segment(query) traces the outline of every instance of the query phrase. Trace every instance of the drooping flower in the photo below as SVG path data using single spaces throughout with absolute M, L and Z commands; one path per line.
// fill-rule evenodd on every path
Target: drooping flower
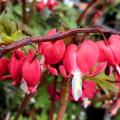
M 6 58 L 2 57 L 0 60 L 0 77 L 1 77 L 6 74 L 6 73 L 8 69 L 9 60 Z
M 47 8 L 52 11 L 55 6 L 59 5 L 58 1 L 54 0 L 42 0 L 38 2 L 36 6 L 36 7 L 39 12 L 45 9 L 46 8 Z
M 108 66 L 112 66 L 115 67 L 119 74 L 120 74 L 120 66 L 119 68 L 120 60 L 120 36 L 116 35 L 112 35 L 108 40 L 107 44 L 106 45 L 104 41 L 101 41 L 97 42 L 98 47 L 100 52 L 99 59 L 98 59 L 100 62 L 107 61 L 108 65 Z
M 26 58 L 26 59 L 22 67 L 22 73 L 23 79 L 21 84 L 21 88 L 25 91 L 23 92 L 30 94 L 28 93 L 32 93 L 36 92 L 36 89 L 38 85 L 40 82 L 40 78 L 42 74 L 42 73 L 39 60 L 36 58 L 35 57 L 34 51 L 30 50 L 27 57 Z
M 45 63 L 48 64 L 56 64 L 63 58 L 65 50 L 65 45 L 63 41 L 64 40 L 58 40 L 60 41 L 52 42 L 40 42 L 38 48 L 39 53 L 43 55 L 44 55 L 45 59 Z M 46 36 L 51 36 L 56 34 L 56 32 L 57 34 L 56 29 L 53 29 L 49 31 Z
M 80 48 L 77 53 L 77 63 L 79 68 L 82 72 L 83 74 L 88 75 L 90 74 L 90 72 L 94 66 L 95 66 L 99 55 L 99 51 L 97 45 L 93 42 L 89 40 L 85 41 L 85 42 L 81 44 Z
M 82 99 L 87 98 L 91 99 L 92 98 L 94 97 L 96 89 L 96 85 L 94 81 L 90 80 L 84 80 L 83 83 L 83 87 L 82 88 L 83 92 Z
M 80 101 L 85 98 L 86 98 L 90 99 L 94 97 L 96 90 L 96 83 L 92 80 L 83 80 L 82 85 L 82 95 L 80 99 L 78 100 Z M 71 93 L 72 93 L 71 90 L 73 89 L 70 89 L 70 97 L 71 99 L 70 100 L 74 101 L 74 100 Z
M 55 7 L 59 5 L 58 1 L 56 0 L 47 0 L 47 7 L 51 10 Z
M 15 85 L 19 84 L 21 80 L 22 76 L 22 70 L 21 72 L 23 61 L 24 63 L 24 53 L 22 51 L 16 50 L 12 55 L 11 60 L 9 65 L 9 69 L 10 73 L 12 76 L 13 80 L 12 84 Z
M 52 42 L 40 42 L 38 48 L 39 53 L 42 54 L 45 60 L 44 64 L 45 64 L 46 67 L 50 72 L 51 73 L 54 75 L 58 75 L 58 74 L 57 70 L 51 65 L 54 65 L 60 62 L 62 59 L 64 55 L 65 51 L 65 45 L 63 41 L 64 40 L 58 40 L 60 41 Z M 56 30 L 57 29 L 53 29 L 49 31 L 48 32 L 46 36 L 48 37 L 49 36 L 55 35 L 57 33 Z
M 73 44 L 72 44 L 70 45 L 66 48 L 66 50 L 65 55 L 63 59 L 63 67 L 62 65 L 59 67 L 60 71 L 63 76 L 64 77 L 68 77 L 72 75 L 73 75 L 72 84 L 72 93 L 75 100 L 77 101 L 82 94 L 82 87 L 81 83 L 82 85 L 82 80 L 81 78 L 82 74 L 80 70 L 77 65 L 76 56 L 77 50 L 77 46 Z M 68 76 L 67 74 L 68 72 Z
M 66 49 L 65 55 L 63 59 L 63 66 L 60 66 L 59 68 L 62 75 L 62 76 L 67 77 L 71 77 L 69 76 L 73 75 L 72 84 L 72 92 L 73 96 L 76 101 L 81 97 L 82 93 L 82 78 L 84 75 L 89 76 L 94 76 L 96 75 L 104 69 L 102 68 L 105 68 L 106 63 L 102 63 L 98 64 L 98 66 L 95 65 L 97 64 L 97 60 L 99 55 L 99 51 L 96 44 L 93 42 L 89 40 L 87 40 L 81 44 L 79 48 L 77 48 L 77 46 L 73 44 L 69 45 Z M 97 67 L 95 68 L 97 69 L 93 69 L 95 66 Z
M 46 7 L 46 5 L 41 1 L 37 3 L 36 6 L 37 11 L 39 12 L 45 9 Z

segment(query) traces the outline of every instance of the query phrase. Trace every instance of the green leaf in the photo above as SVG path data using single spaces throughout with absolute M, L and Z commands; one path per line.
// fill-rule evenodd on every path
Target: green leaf
M 22 6 L 23 5 L 19 4 L 15 6 L 14 5 L 13 10 L 17 15 L 22 16 Z
M 99 80 L 97 83 L 103 90 L 108 97 L 109 95 L 109 93 L 112 92 L 117 93 L 118 91 L 118 90 L 114 83 L 112 83 L 106 80 Z
M 83 79 L 87 79 L 87 78 L 91 80 L 94 80 L 99 87 L 104 91 L 107 96 L 109 96 L 110 92 L 114 92 L 115 94 L 119 91 L 118 90 L 114 82 L 115 79 L 113 74 L 112 74 L 108 76 L 103 72 L 94 77 L 86 77 Z
M 115 79 L 113 74 L 108 75 L 110 76 L 107 75 L 103 72 L 102 72 L 95 77 L 102 80 L 103 80 L 103 79 L 111 81 L 114 81 Z
M 36 101 L 37 101 L 35 105 L 37 107 L 35 108 L 40 108 L 41 107 L 47 109 L 50 105 L 49 95 L 46 88 L 41 86 L 41 88 L 39 89 L 37 97 L 36 96 Z M 42 93 L 42 94 L 41 95 L 41 93 Z
M 15 41 L 22 38 L 23 36 L 22 32 L 19 30 L 16 31 L 16 33 L 15 31 L 11 37 L 12 40 Z

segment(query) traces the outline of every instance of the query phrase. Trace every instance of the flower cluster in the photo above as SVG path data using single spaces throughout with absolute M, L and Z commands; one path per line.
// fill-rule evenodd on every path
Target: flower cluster
M 120 80 L 120 66 L 119 68 L 120 62 L 120 36 L 116 35 L 111 35 L 111 37 L 106 41 L 107 40 L 102 40 L 98 42 L 94 42 L 91 40 L 85 40 L 79 45 L 72 44 L 66 45 L 65 46 L 64 40 L 51 41 L 47 42 L 42 42 L 38 43 L 38 47 L 37 54 L 31 49 L 29 51 L 27 55 L 22 50 L 18 49 L 14 51 L 13 52 L 11 56 L 10 60 L 4 57 L 0 59 L 0 78 L 5 75 L 8 71 L 12 78 L 12 84 L 15 85 L 20 85 L 21 89 L 27 94 L 36 92 L 37 87 L 40 83 L 42 74 L 45 71 L 49 71 L 52 75 L 57 76 L 60 74 L 65 80 L 70 79 L 71 79 L 71 87 L 69 93 L 69 100 L 72 101 L 82 101 L 85 103 L 85 107 L 88 103 L 88 99 L 92 99 L 96 93 L 98 93 L 101 91 L 97 85 L 96 78 L 96 76 L 102 72 L 108 76 L 112 74 L 114 74 L 115 78 L 115 82 Z M 55 29 L 51 29 L 46 35 L 47 37 L 55 35 L 58 31 Z M 54 94 L 53 89 L 54 88 L 49 86 L 49 92 L 51 96 Z M 58 96 L 55 97 L 59 100 L 60 96 L 60 92 L 58 92 Z M 38 54 L 42 56 L 40 60 L 37 56 Z M 115 85 L 119 88 L 119 83 Z
M 38 10 L 39 12 L 45 9 L 46 8 L 50 9 L 48 10 L 53 10 L 53 8 L 59 4 L 58 1 L 54 0 L 43 0 L 39 1 L 36 5 L 37 12 Z

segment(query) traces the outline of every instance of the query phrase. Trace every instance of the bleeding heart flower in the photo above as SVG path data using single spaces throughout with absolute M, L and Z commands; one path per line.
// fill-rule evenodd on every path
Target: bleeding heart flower
M 54 0 L 47 0 L 47 6 L 51 11 L 54 7 L 59 5 L 58 1 Z
M 60 41 L 52 42 L 40 42 L 38 48 L 39 53 L 43 55 L 45 58 L 45 63 L 48 64 L 56 64 L 63 58 L 65 50 L 65 45 L 63 41 L 64 40 L 58 40 Z M 56 29 L 53 29 L 49 31 L 46 36 L 51 36 L 55 34 L 56 34 Z
M 22 76 L 22 70 L 21 72 L 23 61 L 24 63 L 24 53 L 22 51 L 16 50 L 13 54 L 11 58 L 10 64 L 9 65 L 9 69 L 10 73 L 12 76 L 13 80 L 12 84 L 15 85 L 19 84 L 21 80 Z
M 72 75 L 73 75 L 72 84 L 72 92 L 73 96 L 76 101 L 79 99 L 82 94 L 82 80 L 81 78 L 82 74 L 77 65 L 76 57 L 77 51 L 77 46 L 73 44 L 69 45 L 66 49 L 65 55 L 63 59 L 63 66 L 60 66 L 59 68 L 62 75 L 62 76 L 67 77 L 71 76 Z M 68 76 L 67 74 L 68 72 Z
M 43 10 L 47 7 L 46 6 L 43 1 L 41 1 L 37 3 L 36 8 L 38 12 L 42 11 Z
M 82 101 L 83 99 L 83 104 L 84 108 L 86 108 L 90 105 L 91 101 L 87 99 L 92 99 L 94 97 L 96 90 L 96 85 L 94 81 L 88 80 L 84 80 L 83 83 L 83 88 L 82 86 L 83 93 L 81 97 Z
M 58 1 L 54 0 L 43 0 L 39 2 L 38 2 L 36 6 L 37 10 L 40 11 L 45 10 L 43 9 L 47 8 L 52 11 L 55 6 L 59 5 Z
M 120 66 L 119 68 L 120 60 L 120 36 L 116 35 L 112 35 L 108 40 L 108 44 L 104 44 L 106 43 L 103 41 L 101 41 L 97 42 L 98 47 L 100 52 L 99 59 L 98 59 L 100 62 L 107 61 L 108 65 L 111 66 L 115 67 L 119 74 L 120 74 Z
M 93 42 L 89 40 L 88 40 L 84 42 L 79 46 L 81 47 L 77 48 L 77 46 L 73 44 L 69 45 L 66 49 L 65 55 L 63 59 L 63 66 L 60 66 L 59 68 L 61 73 L 63 77 L 71 77 L 69 76 L 73 75 L 72 84 L 72 92 L 73 96 L 76 101 L 81 97 L 82 93 L 82 79 L 83 75 L 90 76 L 94 76 L 96 75 L 103 70 L 104 67 L 105 69 L 106 63 L 102 63 L 98 64 L 98 65 L 95 70 L 93 69 L 95 66 L 96 65 L 99 54 L 99 51 L 96 44 Z
M 30 50 L 26 59 L 22 67 L 23 82 L 22 80 L 23 84 L 22 82 L 21 87 L 24 91 L 24 92 L 30 94 L 28 93 L 32 93 L 36 92 L 36 89 L 38 85 L 40 82 L 40 78 L 42 74 L 42 70 L 41 69 L 39 60 L 36 58 L 35 59 L 34 51 Z
M 94 97 L 96 89 L 96 85 L 94 81 L 90 80 L 84 80 L 83 83 L 83 87 L 82 88 L 83 92 L 82 99 L 87 98 L 92 99 Z
M 81 99 L 80 97 L 78 101 L 81 102 L 82 99 L 84 101 L 85 99 L 85 103 L 87 99 L 92 99 L 94 97 L 96 90 L 96 85 L 94 81 L 90 80 L 83 80 L 82 87 L 82 94 Z M 70 100 L 73 101 L 74 101 L 74 99 L 72 93 L 72 89 L 70 89 Z M 86 106 L 86 105 L 85 104 L 85 106 Z
M 9 60 L 6 58 L 2 57 L 0 60 L 0 77 L 1 77 L 6 74 L 6 73 L 8 69 Z
M 111 112 L 109 113 L 113 116 L 115 116 L 120 108 L 120 99 L 118 98 L 111 107 L 109 112 Z
M 61 61 L 64 55 L 65 51 L 65 45 L 63 41 L 64 40 L 58 40 L 60 41 L 52 42 L 40 42 L 38 48 L 39 53 L 43 55 L 45 61 L 44 64 L 51 74 L 56 75 L 58 75 L 58 73 L 56 69 L 57 68 L 55 68 L 50 65 L 54 65 Z M 53 30 L 48 31 L 47 36 L 46 34 L 47 38 L 49 36 L 55 35 L 56 33 L 56 29 L 51 29 Z

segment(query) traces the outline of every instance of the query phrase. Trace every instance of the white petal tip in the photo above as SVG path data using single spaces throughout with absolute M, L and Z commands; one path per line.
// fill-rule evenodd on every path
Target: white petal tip
M 75 97 L 74 95 L 74 100 L 77 101 L 78 101 L 80 97 L 75 96 L 77 97 Z
M 74 76 L 72 80 L 72 94 L 75 101 L 78 101 L 82 94 L 82 81 L 81 77 L 82 77 L 80 73 L 81 72 L 75 71 L 74 74 Z
M 116 66 L 116 69 L 120 76 L 120 68 L 117 64 Z
M 89 98 L 84 98 L 83 100 L 83 104 L 84 108 L 86 108 L 90 105 L 91 101 L 89 100 L 87 99 Z
M 24 93 L 29 94 L 30 94 L 29 90 L 28 89 L 27 84 L 25 80 L 22 80 L 20 85 L 21 91 L 22 89 Z

